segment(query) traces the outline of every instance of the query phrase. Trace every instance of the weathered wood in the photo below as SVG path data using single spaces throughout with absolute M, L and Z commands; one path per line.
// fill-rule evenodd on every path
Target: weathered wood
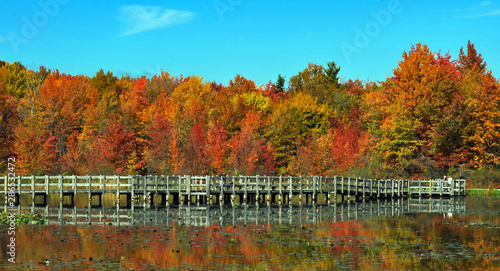
M 120 177 L 118 174 L 115 179 L 116 181 L 116 208 L 119 209 L 120 203 Z
M 137 192 L 143 195 L 144 204 L 154 204 L 154 195 L 162 195 L 162 204 L 168 205 L 170 194 L 173 194 L 175 203 L 196 200 L 196 204 L 205 203 L 210 203 L 212 196 L 216 196 L 221 204 L 230 200 L 235 203 L 236 196 L 239 196 L 240 203 L 247 202 L 247 196 L 259 204 L 261 200 L 268 203 L 283 203 L 283 193 L 288 193 L 288 200 L 290 204 L 293 196 L 297 196 L 301 204 L 305 193 L 307 203 L 317 203 L 318 193 L 325 193 L 327 202 L 330 203 L 330 198 L 339 194 L 348 198 L 354 197 L 359 200 L 369 197 L 376 197 L 395 198 L 405 196 L 457 196 L 466 194 L 465 180 L 454 180 L 450 181 L 441 179 L 433 180 L 368 180 L 360 178 L 356 178 L 351 181 L 350 177 L 324 177 L 320 176 L 304 177 L 288 177 L 288 181 L 281 176 L 233 176 L 229 177 L 193 176 L 112 176 L 60 176 L 34 176 L 18 177 L 16 194 L 31 194 L 32 198 L 45 195 L 50 193 L 59 192 L 61 199 L 70 193 L 72 201 L 75 193 L 88 193 L 91 204 L 93 194 L 101 195 L 107 192 L 116 193 L 118 205 L 122 194 L 126 194 L 127 199 L 134 199 Z M 0 191 L 7 193 L 9 179 L 6 175 L 0 185 L 5 185 Z M 51 183 L 51 180 L 58 180 L 58 183 Z M 165 203 L 163 203 L 163 196 L 165 196 Z M 128 180 L 122 184 L 123 179 Z M 260 181 L 264 177 L 264 182 Z
M 59 175 L 59 180 L 60 196 L 60 204 L 64 203 L 63 202 L 63 179 L 62 175 Z
M 334 198 L 336 202 L 337 199 L 337 177 L 335 174 L 334 179 Z

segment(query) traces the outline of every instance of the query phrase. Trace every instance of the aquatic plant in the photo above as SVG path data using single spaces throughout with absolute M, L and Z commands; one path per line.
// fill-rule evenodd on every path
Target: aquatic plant
M 14 215 L 15 219 L 14 221 L 16 225 L 35 224 L 40 224 L 42 225 L 47 223 L 47 219 L 40 214 L 38 213 L 15 213 Z M 13 213 L 5 212 L 0 212 L 0 225 L 9 224 L 11 221 L 10 217 Z

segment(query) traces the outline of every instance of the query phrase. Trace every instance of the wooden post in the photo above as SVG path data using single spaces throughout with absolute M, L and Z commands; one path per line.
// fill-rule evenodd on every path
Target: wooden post
M 232 178 L 232 187 L 231 202 L 233 205 L 235 202 L 235 196 L 236 198 L 235 190 L 235 186 L 236 180 L 234 175 Z
M 300 175 L 299 181 L 300 185 L 299 186 L 300 191 L 299 196 L 299 204 L 302 204 L 303 189 L 302 185 L 303 181 L 303 177 L 301 176 Z
M 116 186 L 116 208 L 119 209 L 120 205 L 120 176 L 118 175 L 115 176 Z
M 316 201 L 316 190 L 317 176 L 314 176 L 313 179 L 313 186 L 312 203 L 315 203 Z
M 397 189 L 398 187 L 397 194 L 399 198 L 401 195 L 401 180 L 397 180 Z
M 91 179 L 90 175 L 87 175 L 86 182 L 88 186 L 88 205 L 90 209 L 91 205 L 91 199 L 92 201 L 91 197 L 92 193 L 91 192 Z M 89 213 L 90 215 L 90 212 Z
M 421 196 L 421 180 L 418 180 L 417 182 L 418 188 L 418 192 L 420 198 Z M 412 182 L 415 183 L 415 181 Z
M 338 176 L 334 175 L 334 197 L 336 203 L 337 201 L 337 177 Z
M 439 181 L 440 194 L 441 198 L 443 194 L 443 186 L 444 182 L 442 179 L 441 181 Z
M 34 204 L 35 200 L 35 176 L 33 175 L 31 176 L 32 184 L 32 201 Z
M 170 190 L 170 178 L 168 177 L 171 177 L 167 175 L 166 178 L 166 193 L 165 198 L 166 196 L 165 203 L 167 207 L 169 206 Z
M 183 178 L 179 175 L 177 179 L 178 179 L 178 187 L 177 185 L 178 189 L 178 193 L 180 197 L 181 193 L 181 178 Z
M 244 193 L 243 200 L 245 204 L 247 204 L 248 190 L 248 176 L 245 176 L 244 179 L 244 191 L 245 189 Z
M 47 175 L 45 175 L 45 181 L 46 191 L 46 195 L 50 194 L 49 193 L 49 176 Z
M 143 191 L 143 205 L 146 206 L 147 198 L 147 176 L 145 176 L 141 179 L 143 179 L 143 188 L 144 186 Z
M 381 181 L 379 178 L 377 181 L 377 198 L 380 198 L 380 189 Z
M 155 194 L 158 195 L 158 177 L 159 176 L 155 175 Z
M 210 175 L 206 175 L 206 204 L 211 204 L 211 196 L 210 192 L 211 177 Z M 207 211 L 208 213 L 208 210 Z
M 351 179 L 352 178 L 348 177 L 348 185 L 347 198 L 348 202 L 350 199 L 351 183 Z
M 74 174 L 73 176 L 73 182 L 74 196 L 77 192 L 77 178 Z
M 282 177 L 280 174 L 279 179 L 279 201 L 278 199 L 280 206 L 282 203 L 283 198 L 282 195 Z
M 394 191 L 395 187 L 394 183 L 394 179 L 391 179 L 391 196 L 393 199 L 394 195 Z
M 220 190 L 219 201 L 220 205 L 223 205 L 224 203 L 224 189 L 223 191 L 224 185 L 224 179 L 223 181 L 224 176 L 220 176 Z
M 259 192 L 260 188 L 259 181 L 259 177 L 257 174 L 256 179 L 256 197 L 255 195 L 256 199 L 256 205 L 260 204 L 259 203 Z
M 103 179 L 103 184 L 102 188 L 103 190 L 103 194 L 107 193 L 106 192 L 106 176 L 103 176 L 102 181 Z
M 323 180 L 323 176 L 320 176 L 319 179 L 319 193 L 323 193 L 322 186 Z
M 365 196 L 366 194 L 365 190 L 366 184 L 366 179 L 363 179 L 362 182 L 363 182 L 362 185 L 362 195 L 363 201 L 365 200 Z
M 291 175 L 289 178 L 289 191 L 288 202 L 290 205 L 292 201 L 293 189 L 293 181 Z
M 191 202 L 191 175 L 187 175 L 187 192 L 188 196 L 187 194 L 187 200 L 189 206 Z
M 268 176 L 268 189 L 266 197 L 266 202 L 269 204 L 271 201 L 271 178 L 272 177 Z
M 370 197 L 374 196 L 373 195 L 373 181 L 374 180 L 370 179 Z
M 343 199 L 344 189 L 344 178 L 342 175 L 341 180 L 341 193 Z
M 387 185 L 388 187 L 388 181 L 386 178 L 384 181 L 384 188 L 385 194 L 385 198 L 387 198 L 388 192 Z
M 466 184 L 466 180 L 460 180 L 461 185 L 460 185 L 464 192 L 463 193 L 464 197 L 465 196 L 467 195 Z
M 135 205 L 134 204 L 135 196 L 135 184 L 137 183 L 136 178 L 136 176 L 130 176 L 129 181 L 130 179 L 131 185 L 131 206 Z
M 431 198 L 432 194 L 432 181 L 429 181 L 429 195 Z
M 60 203 L 62 206 L 63 200 L 63 179 L 62 175 L 59 175 L 60 196 Z
M 455 180 L 451 180 L 450 185 L 450 195 L 453 196 L 454 196 L 454 190 L 455 184 Z
M 18 184 L 18 195 L 20 198 L 21 192 L 21 176 L 17 176 Z M 20 204 L 19 201 L 18 204 Z

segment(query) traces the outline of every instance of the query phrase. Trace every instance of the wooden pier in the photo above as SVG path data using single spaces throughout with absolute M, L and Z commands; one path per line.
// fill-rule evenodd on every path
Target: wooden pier
M 100 203 L 103 193 L 116 193 L 116 205 L 120 206 L 120 200 L 124 195 L 128 206 L 134 201 L 141 201 L 145 204 L 153 204 L 153 196 L 161 196 L 161 204 L 167 206 L 171 204 L 197 204 L 256 203 L 289 204 L 293 202 L 300 203 L 316 203 L 319 196 L 324 197 L 326 203 L 347 201 L 366 200 L 380 198 L 423 197 L 449 197 L 466 195 L 466 185 L 465 180 L 445 180 L 441 179 L 433 180 L 375 180 L 356 178 L 311 176 L 307 177 L 279 176 L 194 176 L 188 175 L 176 176 L 61 176 L 19 176 L 14 178 L 5 176 L 0 188 L 5 194 L 5 207 L 9 198 L 15 198 L 17 205 L 20 194 L 31 194 L 34 203 L 36 197 L 42 197 L 45 203 L 48 194 L 58 193 L 62 203 L 64 197 L 70 197 L 72 202 L 77 193 L 88 193 L 89 206 L 96 195 Z

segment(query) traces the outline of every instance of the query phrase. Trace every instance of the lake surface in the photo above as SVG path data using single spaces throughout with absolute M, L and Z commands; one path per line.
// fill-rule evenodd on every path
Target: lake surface
M 500 199 L 468 197 L 452 199 L 407 199 L 341 203 L 329 205 L 283 205 L 197 206 L 145 207 L 141 204 L 135 204 L 133 209 L 98 207 L 87 208 L 80 206 L 68 207 L 51 204 L 45 207 L 25 206 L 20 211 L 34 210 L 50 216 L 50 224 L 21 226 L 16 227 L 16 266 L 7 262 L 7 226 L 2 226 L 0 245 L 2 256 L 1 268 L 18 268 L 22 270 L 229 270 L 433 270 L 498 270 L 500 266 Z

